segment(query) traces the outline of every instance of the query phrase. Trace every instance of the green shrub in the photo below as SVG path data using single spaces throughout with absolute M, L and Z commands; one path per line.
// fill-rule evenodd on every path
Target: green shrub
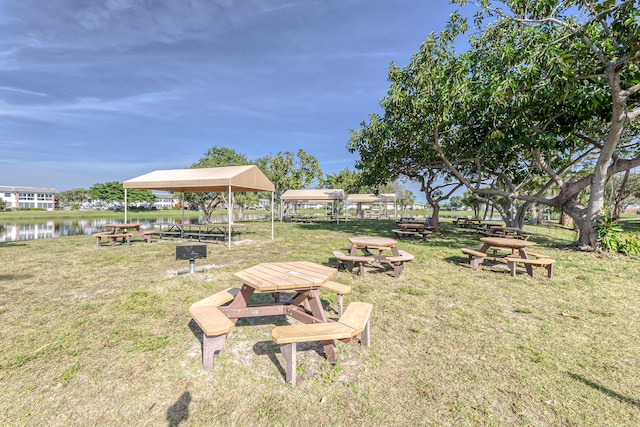
M 608 209 L 604 208 L 601 221 L 594 227 L 597 232 L 597 240 L 602 250 L 617 253 L 622 253 L 628 255 L 640 255 L 640 239 L 637 234 L 632 234 L 625 238 L 623 235 L 623 229 L 617 221 L 611 214 Z
M 619 248 L 619 252 L 623 253 L 627 255 L 640 255 L 640 238 L 638 234 L 633 234 L 628 237 L 624 239 Z
M 594 227 L 597 233 L 597 239 L 598 243 L 603 250 L 617 253 L 622 242 L 622 229 L 617 220 L 611 213 L 609 209 L 605 206 L 602 211 L 601 220 Z

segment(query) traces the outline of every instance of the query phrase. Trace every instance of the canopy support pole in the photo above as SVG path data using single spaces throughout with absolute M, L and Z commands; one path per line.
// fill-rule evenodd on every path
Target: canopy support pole
M 125 187 L 124 192 L 124 222 L 125 224 L 128 223 L 127 218 L 127 210 L 128 206 L 127 201 L 127 190 Z
M 271 240 L 274 240 L 274 193 L 272 190 L 271 195 Z
M 184 238 L 184 192 L 181 192 L 181 205 L 182 217 L 180 230 L 181 232 L 181 238 Z
M 231 217 L 233 210 L 232 206 L 231 191 L 231 185 L 229 185 L 228 190 L 228 200 L 227 204 L 228 216 L 228 248 L 231 249 L 231 235 L 232 237 L 231 228 Z

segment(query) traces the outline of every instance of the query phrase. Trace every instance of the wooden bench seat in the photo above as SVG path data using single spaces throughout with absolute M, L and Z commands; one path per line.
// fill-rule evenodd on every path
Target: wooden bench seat
M 343 311 L 343 295 L 351 292 L 351 286 L 331 281 L 327 281 L 321 285 L 321 289 L 323 289 L 336 294 L 336 300 L 338 309 L 337 311 L 339 316 L 341 316 Z
M 182 233 L 181 231 L 170 231 L 162 230 L 158 230 L 154 232 L 158 235 L 161 240 L 164 237 L 170 237 L 172 238 L 177 237 L 181 237 Z
M 235 327 L 235 322 L 232 321 L 214 305 L 192 305 L 189 310 L 193 319 L 203 331 L 202 352 L 202 365 L 204 370 L 208 370 L 213 369 L 215 360 L 223 347 L 229 332 Z
M 118 239 L 121 238 L 123 239 L 123 244 L 126 240 L 126 243 L 130 245 L 132 233 L 120 233 L 116 234 L 108 232 L 95 233 L 94 235 L 96 238 L 96 246 L 100 246 L 102 238 L 105 238 L 109 240 L 112 246 L 116 244 Z
M 469 263 L 474 270 L 478 268 L 480 264 L 484 261 L 484 258 L 488 256 L 486 253 L 478 251 L 473 249 L 467 248 L 461 248 L 462 252 L 467 255 L 469 259 Z
M 527 251 L 527 255 L 530 256 L 532 256 L 536 258 L 550 258 L 549 256 L 542 254 L 536 253 L 529 251 Z
M 200 241 L 210 239 L 216 240 L 220 239 L 224 240 L 226 238 L 226 234 L 222 233 L 201 233 L 197 232 L 185 231 L 184 234 L 184 238 L 187 238 Z
M 204 370 L 208 370 L 213 369 L 215 360 L 225 343 L 229 332 L 235 327 L 235 322 L 230 320 L 225 314 L 220 311 L 217 307 L 232 301 L 240 290 L 237 288 L 228 288 L 224 290 L 198 301 L 190 306 L 189 311 L 193 319 L 198 325 L 203 332 L 202 349 L 202 365 Z
M 509 268 L 512 277 L 515 277 L 516 273 L 516 264 L 521 263 L 527 266 L 539 266 L 547 268 L 547 277 L 552 279 L 553 271 L 553 265 L 555 262 L 555 260 L 548 258 L 543 257 L 534 259 L 527 259 L 516 257 L 506 257 L 505 259 Z M 533 277 L 533 270 L 528 267 L 527 272 Z
M 415 231 L 399 229 L 393 229 L 392 231 L 397 237 L 401 238 L 404 237 L 419 236 L 422 234 L 418 231 Z
M 151 243 L 153 234 L 155 234 L 158 232 L 155 230 L 140 230 L 137 234 L 137 235 L 142 236 L 145 242 L 147 243 Z
M 224 290 L 203 299 L 196 302 L 191 306 L 215 306 L 217 307 L 223 305 L 232 301 L 240 290 L 239 288 L 228 288 Z
M 357 264 L 358 268 L 358 274 L 362 276 L 364 273 L 364 264 L 369 262 L 373 259 L 371 257 L 363 256 L 357 256 L 347 255 L 340 251 L 333 251 L 333 255 L 337 260 L 338 268 L 345 268 L 351 273 Z
M 394 277 L 397 278 L 401 277 L 403 272 L 405 262 L 410 262 L 414 259 L 413 255 L 403 250 L 399 250 L 399 255 L 395 256 L 390 256 L 386 257 L 386 261 L 390 262 L 394 268 Z
M 272 338 L 275 343 L 280 345 L 281 351 L 286 363 L 286 382 L 291 383 L 294 387 L 297 383 L 296 368 L 296 362 L 297 342 L 303 342 L 318 341 L 322 342 L 340 340 L 347 342 L 361 333 L 361 343 L 366 346 L 370 346 L 370 316 L 372 309 L 372 304 L 361 302 L 353 302 L 347 308 L 344 313 L 337 322 L 318 323 L 280 326 L 275 327 L 272 332 Z M 332 364 L 337 360 L 330 360 Z

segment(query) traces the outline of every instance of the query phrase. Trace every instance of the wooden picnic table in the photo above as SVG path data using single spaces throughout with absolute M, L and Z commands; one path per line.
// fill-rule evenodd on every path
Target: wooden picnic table
M 160 237 L 165 236 L 193 239 L 200 242 L 203 241 L 220 239 L 224 242 L 229 234 L 228 224 L 224 223 L 192 224 L 162 223 L 157 231 Z M 240 224 L 231 224 L 231 237 L 241 233 L 237 230 L 243 226 Z
M 517 227 L 494 226 L 482 231 L 488 236 L 500 237 L 513 238 L 527 240 L 530 236 L 526 234 L 523 234 L 521 229 Z
M 303 323 L 319 323 L 328 321 L 320 297 L 320 287 L 338 273 L 337 269 L 314 263 L 302 261 L 262 263 L 233 274 L 233 278 L 242 282 L 242 287 L 230 304 L 218 309 L 233 322 L 240 318 L 263 316 L 288 315 Z M 274 294 L 275 303 L 270 304 L 250 305 L 250 299 L 255 292 Z M 336 361 L 336 350 L 333 342 L 323 342 L 324 352 L 332 363 Z M 288 292 L 293 294 L 288 298 L 281 298 L 280 292 Z M 310 311 L 305 310 L 301 305 L 308 303 Z
M 229 226 L 225 223 L 209 223 L 207 224 L 185 224 L 178 226 L 182 231 L 182 237 L 184 238 L 195 239 L 199 241 L 214 239 L 220 239 L 224 242 L 229 234 Z M 231 224 L 231 238 L 235 234 L 239 234 L 238 228 L 242 227 L 241 225 Z
M 97 246 L 100 246 L 101 239 L 104 238 L 111 240 L 111 245 L 115 245 L 116 241 L 121 238 L 123 243 L 130 244 L 131 236 L 142 236 L 147 243 L 151 243 L 151 232 L 146 231 L 141 229 L 141 224 L 137 223 L 109 223 L 102 226 L 106 231 L 94 234 Z
M 402 223 L 414 223 L 414 224 L 418 223 L 423 224 L 427 224 L 429 219 L 425 218 L 424 218 L 404 217 L 401 217 L 400 219 L 395 222 L 399 224 Z
M 537 245 L 536 243 L 531 241 L 513 238 L 495 237 L 483 237 L 479 239 L 483 242 L 483 245 L 479 252 L 488 253 L 487 251 L 492 248 L 504 248 L 511 249 L 511 256 L 518 256 L 524 259 L 528 259 L 526 248 Z M 532 266 L 527 264 L 526 266 L 528 274 L 532 275 Z
M 455 224 L 463 228 L 470 228 L 477 227 L 481 225 L 482 225 L 482 220 L 478 219 L 474 219 L 462 217 L 459 217 L 453 221 L 454 223 Z
M 429 227 L 425 226 L 424 222 L 420 223 L 412 222 L 411 223 L 407 222 L 408 223 L 398 223 L 396 226 L 405 230 L 416 231 L 422 230 Z
M 141 229 L 141 224 L 137 223 L 110 223 L 108 224 L 104 224 L 104 228 L 111 229 L 110 231 L 114 234 L 121 233 L 127 233 L 130 229 L 138 233 Z
M 350 255 L 356 256 L 357 250 L 360 249 L 368 252 L 368 248 L 374 248 L 379 251 L 385 249 L 389 249 L 395 257 L 399 255 L 396 240 L 384 237 L 366 236 L 356 236 L 348 239 L 352 245 L 350 249 Z
M 394 269 L 394 277 L 398 278 L 402 275 L 405 262 L 409 262 L 413 260 L 414 256 L 404 251 L 398 250 L 397 243 L 394 239 L 384 237 L 366 236 L 349 237 L 349 240 L 352 245 L 350 249 L 350 256 L 356 256 L 359 249 L 364 253 L 365 257 L 361 257 L 363 262 L 368 257 L 382 265 L 382 262 L 386 262 L 392 265 Z M 391 250 L 391 255 L 385 254 L 384 250 Z M 371 264 L 371 262 L 366 263 Z

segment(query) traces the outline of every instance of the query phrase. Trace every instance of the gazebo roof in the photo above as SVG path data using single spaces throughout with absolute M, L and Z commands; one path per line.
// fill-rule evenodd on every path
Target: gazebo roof
M 245 165 L 243 166 L 234 166 L 210 168 L 201 168 L 166 170 L 157 170 L 123 182 L 123 188 L 130 188 L 156 190 L 164 190 L 174 192 L 221 192 L 228 191 L 230 186 L 232 192 L 247 192 L 274 191 L 274 186 L 256 165 Z
M 373 194 L 351 194 L 347 196 L 347 201 L 351 203 L 363 203 L 386 202 L 395 202 L 396 198 L 395 194 L 381 194 L 377 195 Z
M 282 200 L 295 200 L 316 201 L 320 201 L 343 200 L 345 195 L 342 189 L 303 189 L 299 190 L 288 190 L 280 196 Z

